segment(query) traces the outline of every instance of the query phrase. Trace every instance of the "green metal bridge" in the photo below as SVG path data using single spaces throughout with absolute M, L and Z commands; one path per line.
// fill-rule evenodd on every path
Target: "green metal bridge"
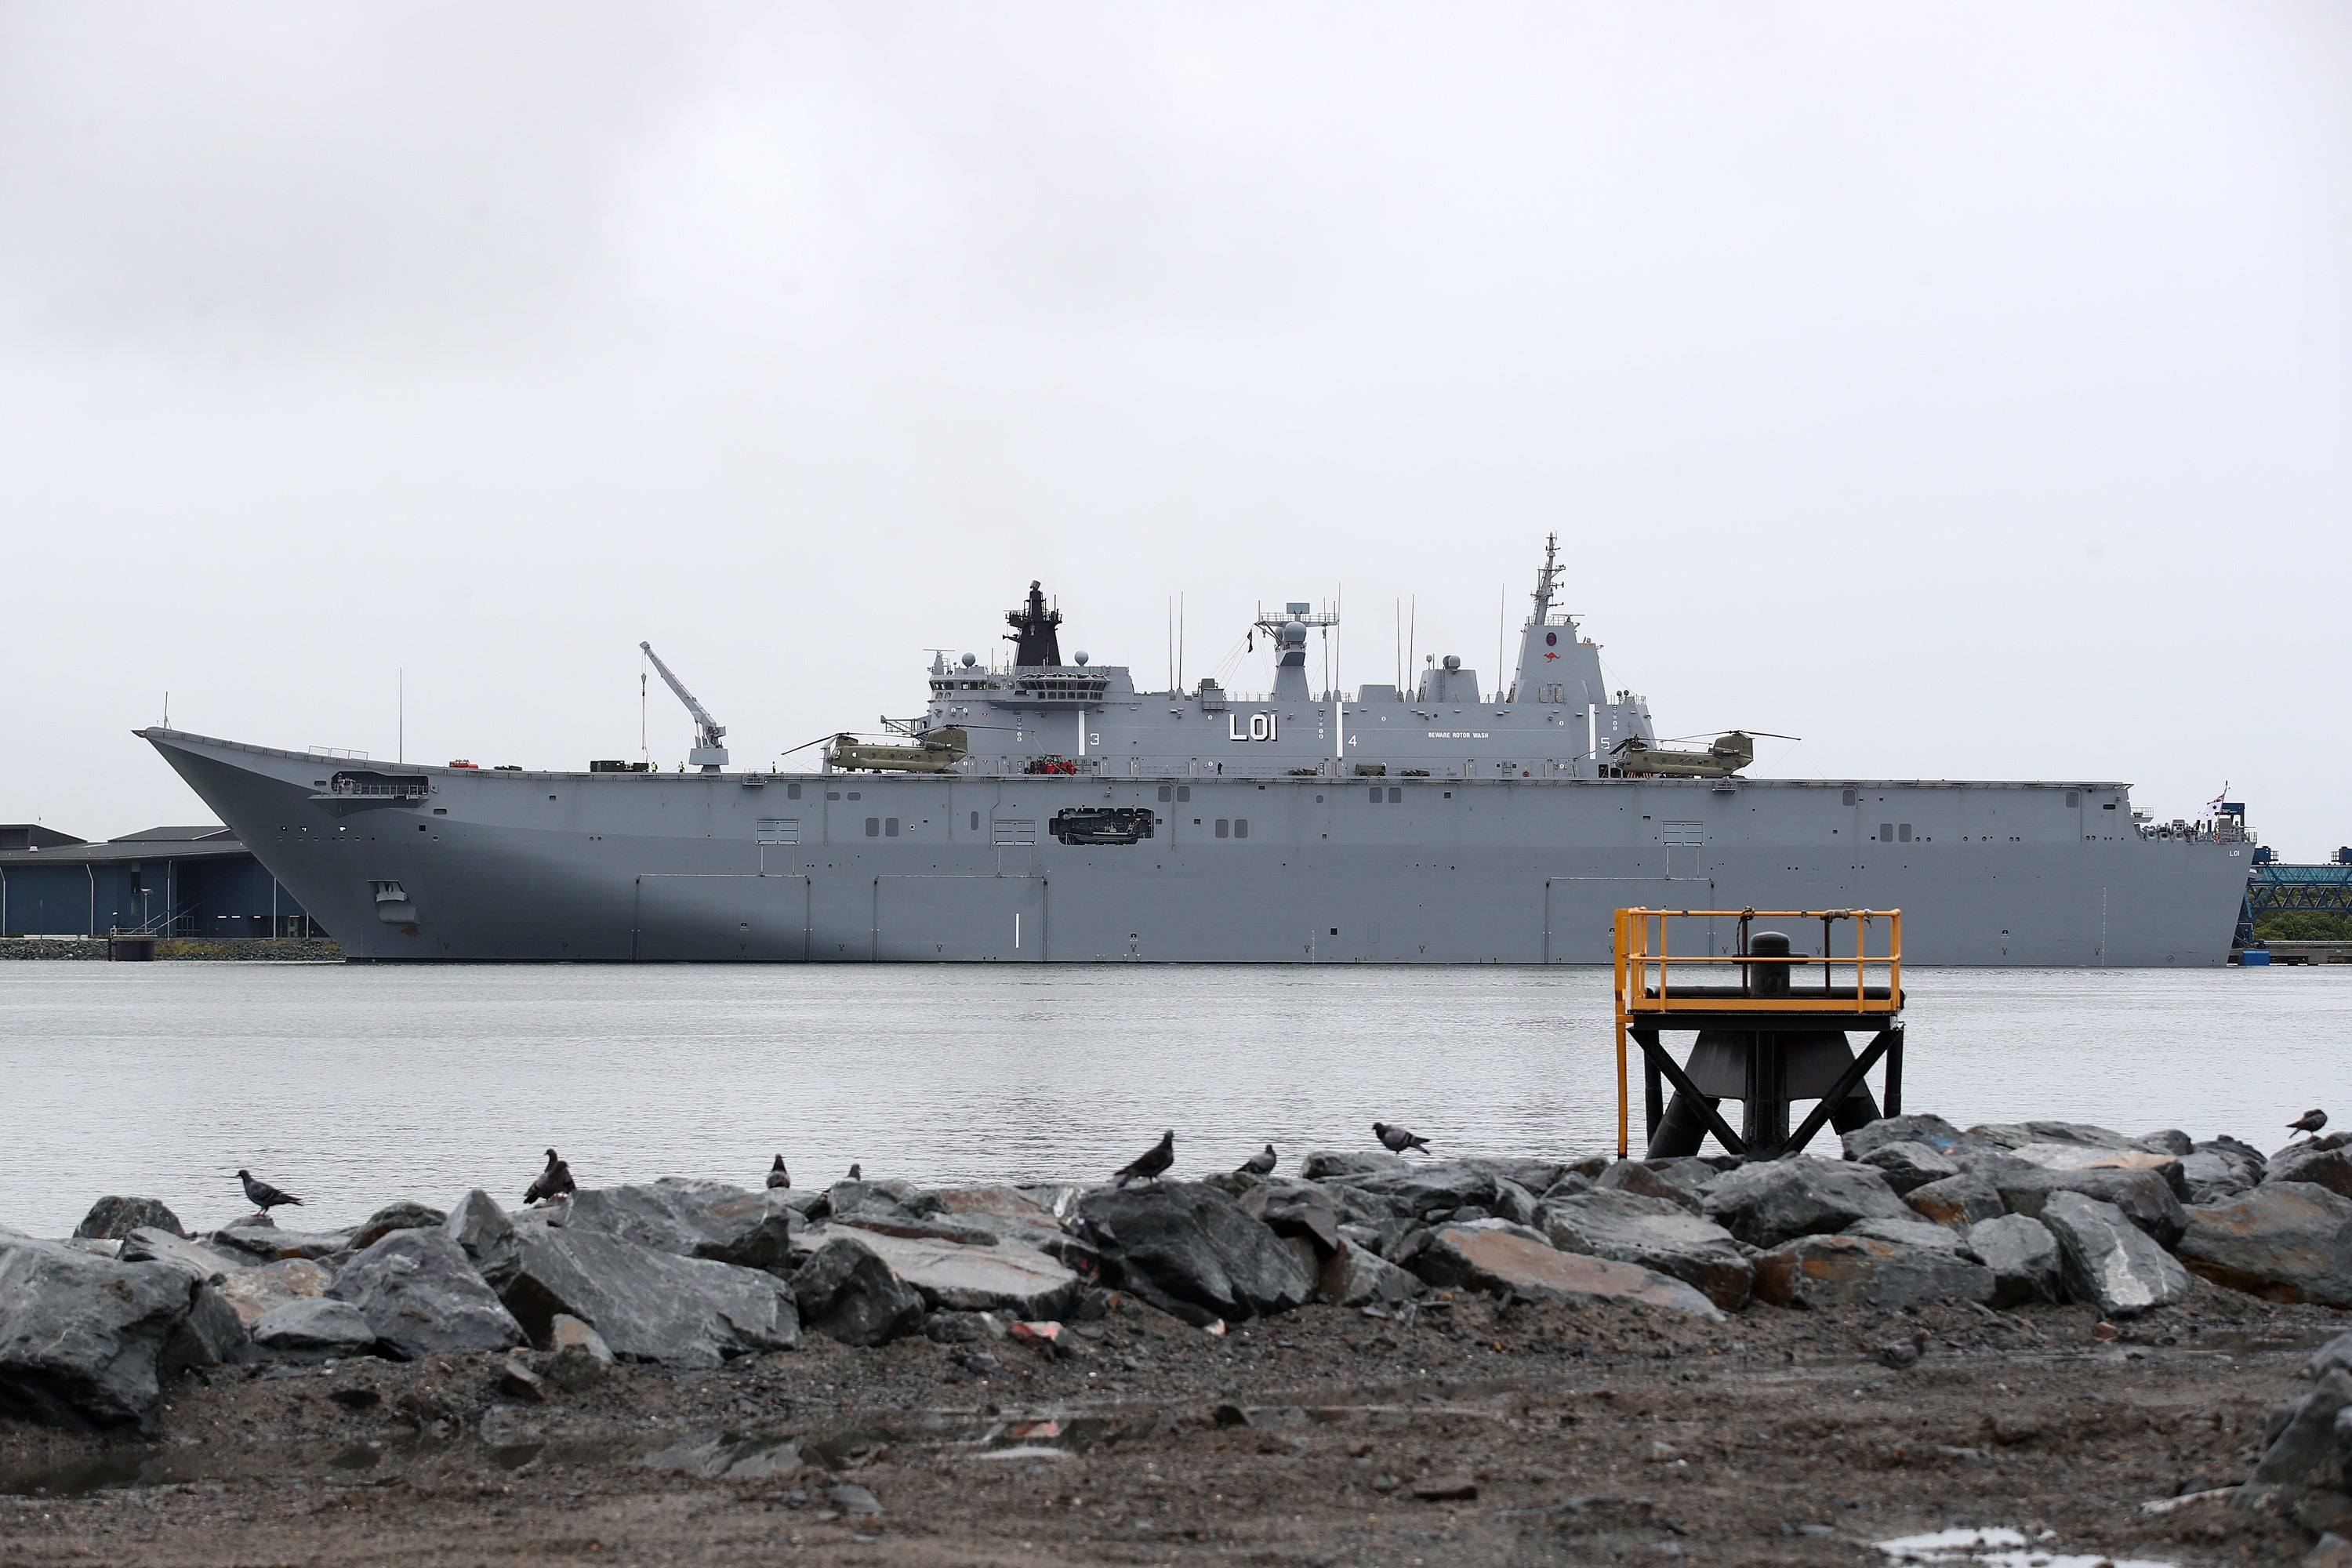
M 2267 914 L 2310 913 L 2352 916 L 2352 848 L 2344 848 L 2331 863 L 2301 865 L 2273 862 L 2256 865 L 2250 874 L 2233 945 L 2242 949 L 2254 941 L 2254 922 Z

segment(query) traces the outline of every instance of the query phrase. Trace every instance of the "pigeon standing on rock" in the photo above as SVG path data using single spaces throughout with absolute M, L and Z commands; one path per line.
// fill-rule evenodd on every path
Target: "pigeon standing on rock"
M 1172 1129 L 1164 1132 L 1162 1138 L 1150 1149 L 1115 1174 L 1114 1184 L 1123 1188 L 1130 1179 L 1148 1179 L 1156 1182 L 1173 1163 L 1173 1135 Z
M 790 1189 L 791 1179 L 782 1156 L 779 1153 L 774 1158 L 773 1163 L 765 1179 L 765 1186 L 770 1189 Z
M 2324 1110 L 2312 1109 L 2286 1125 L 2290 1130 L 2308 1134 L 2317 1134 L 2326 1125 L 2329 1117 Z
M 848 1169 L 846 1179 L 854 1182 L 862 1180 L 862 1171 L 860 1163 L 853 1163 Z
M 1917 1365 L 1924 1354 L 1928 1337 L 1925 1331 L 1914 1331 L 1908 1340 L 1877 1347 L 1872 1353 L 1880 1363 L 1896 1371 L 1907 1371 Z
M 248 1170 L 241 1168 L 236 1173 L 241 1182 L 246 1197 L 256 1205 L 258 1212 L 266 1216 L 271 1207 L 284 1205 L 301 1206 L 302 1200 L 253 1176 Z
M 1273 1147 L 1269 1142 L 1261 1152 L 1247 1158 L 1237 1168 L 1237 1172 L 1263 1177 L 1268 1175 L 1276 1168 L 1277 1157 Z
M 529 1205 L 576 1192 L 576 1184 L 566 1163 L 560 1158 L 555 1148 L 546 1150 L 547 1166 L 526 1191 L 523 1201 Z
M 1402 1153 L 1413 1150 L 1427 1152 L 1428 1142 L 1402 1127 L 1377 1121 L 1372 1124 L 1372 1131 L 1384 1147 L 1391 1152 Z

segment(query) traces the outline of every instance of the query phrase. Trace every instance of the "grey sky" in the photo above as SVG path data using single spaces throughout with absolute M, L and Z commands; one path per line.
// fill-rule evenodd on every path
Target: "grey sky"
M 1420 646 L 1493 673 L 1498 589 L 1519 617 L 1546 530 L 1565 535 L 1569 602 L 1670 735 L 1740 724 L 1806 737 L 1767 746 L 1759 773 L 1818 775 L 2126 778 L 2161 816 L 2194 815 L 2228 780 L 2268 839 L 2300 858 L 2352 840 L 2340 622 L 2352 475 L 2352 13 L 2339 5 L 894 6 L 0 7 L 0 525 L 8 573 L 1 816 L 97 836 L 205 813 L 128 729 L 160 717 L 213 735 L 394 752 L 395 670 L 406 669 L 408 755 L 561 767 L 636 750 L 638 639 L 650 637 L 731 729 L 739 762 L 919 707 L 925 647 L 986 652 L 1031 576 L 1059 597 L 1072 647 L 1161 681 L 1167 597 L 1187 595 L 1189 676 L 1213 670 L 1257 602 L 1346 594 L 1345 683 L 1392 679 L 1392 604 L 1417 596 Z M 683 756 L 685 717 L 656 694 L 654 754 Z

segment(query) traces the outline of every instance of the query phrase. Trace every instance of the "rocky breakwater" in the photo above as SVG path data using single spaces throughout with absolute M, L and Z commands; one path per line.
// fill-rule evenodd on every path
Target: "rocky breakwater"
M 2352 1306 L 2352 1140 L 2315 1139 L 2267 1156 L 2240 1142 L 2042 1121 L 1958 1128 L 1934 1116 L 1901 1116 L 1846 1134 L 1842 1159 L 1411 1159 L 1383 1152 L 1314 1152 L 1291 1174 L 1232 1173 L 1137 1184 L 920 1187 L 900 1181 L 845 1181 L 825 1190 L 761 1190 L 684 1178 L 584 1191 L 546 1205 L 512 1211 L 478 1189 L 445 1210 L 396 1202 L 348 1231 L 301 1233 L 254 1217 L 194 1236 L 152 1199 L 100 1199 L 75 1237 L 47 1241 L 0 1229 L 0 1413 L 61 1426 L 148 1427 L 168 1382 L 225 1366 L 456 1352 L 488 1357 L 509 1398 L 590 1384 L 615 1360 L 693 1371 L 801 1345 L 806 1331 L 860 1347 L 922 1334 L 984 1376 L 1018 1353 L 1083 1359 L 1087 1342 L 1062 1325 L 1106 1316 L 1123 1297 L 1213 1334 L 1318 1301 L 1394 1314 L 1432 1295 L 1567 1304 L 1619 1303 L 1701 1324 L 1742 1312 L 2076 1300 L 2118 1321 L 2179 1303 L 2196 1277 L 2270 1300 Z

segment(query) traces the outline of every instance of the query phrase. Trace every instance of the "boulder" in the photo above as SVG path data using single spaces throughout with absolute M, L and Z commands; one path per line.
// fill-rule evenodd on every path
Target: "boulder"
M 71 1429 L 135 1427 L 152 1432 L 165 1352 L 181 1335 L 203 1284 L 183 1268 L 154 1261 L 123 1263 L 53 1243 L 0 1233 L 0 1414 Z
M 122 1262 L 151 1261 L 169 1263 L 178 1267 L 197 1279 L 210 1279 L 249 1266 L 252 1259 L 242 1254 L 232 1256 L 157 1227 L 138 1227 L 122 1240 L 116 1258 Z
M 1635 1302 L 1711 1321 L 1722 1321 L 1724 1314 L 1703 1294 L 1681 1281 L 1631 1264 L 1557 1250 L 1533 1233 L 1505 1221 L 1443 1225 L 1433 1231 L 1410 1260 L 1412 1271 L 1433 1285 L 1550 1300 Z
M 1259 1181 L 1237 1200 L 1244 1211 L 1270 1226 L 1277 1236 L 1310 1239 L 1320 1253 L 1329 1253 L 1339 1245 L 1338 1208 L 1329 1191 L 1311 1182 L 1276 1180 Z
M 2290 1146 L 2269 1158 L 2262 1184 L 2292 1183 L 2322 1186 L 2342 1196 L 2352 1197 L 2352 1133 L 2335 1132 Z
M 1973 1225 L 2007 1213 L 1999 1192 L 1988 1179 L 1973 1171 L 1916 1186 L 1903 1194 L 1905 1203 L 1917 1215 L 1931 1223 L 1963 1230 Z
M 857 1346 L 878 1345 L 914 1331 L 923 1323 L 926 1303 L 919 1291 L 900 1279 L 875 1248 L 888 1238 L 847 1226 L 824 1231 L 814 1251 L 792 1276 L 792 1288 L 804 1323 L 844 1343 Z
M 244 1321 L 214 1283 L 198 1284 L 187 1316 L 167 1340 L 158 1362 L 159 1375 L 166 1379 L 186 1369 L 251 1358 L 251 1342 Z
M 950 1219 L 991 1229 L 1000 1236 L 1059 1231 L 1063 1226 L 1050 1199 L 1010 1184 L 987 1184 L 943 1188 L 936 1192 L 942 1215 Z
M 2319 1377 L 2312 1392 L 2286 1407 L 2271 1440 L 2244 1486 L 2230 1500 L 2232 1510 L 2257 1510 L 2283 1493 L 2292 1494 L 2315 1482 L 2341 1479 L 2337 1452 L 2336 1423 L 2341 1413 L 2352 1404 L 2352 1374 L 2337 1369 Z
M 536 1344 L 545 1344 L 555 1314 L 568 1314 L 593 1327 L 619 1359 L 708 1369 L 741 1354 L 798 1347 L 803 1336 L 790 1286 L 771 1273 L 708 1259 L 681 1257 L 591 1230 L 528 1226 L 518 1229 L 519 1266 L 501 1300 Z
M 1859 1162 L 1879 1170 L 1897 1195 L 1906 1194 L 1917 1187 L 1961 1174 L 1958 1165 L 1928 1145 L 1915 1141 L 1897 1141 L 1880 1144 L 1860 1157 Z
M 1195 1321 L 1203 1310 L 1229 1322 L 1296 1308 L 1311 1297 L 1316 1281 L 1267 1226 L 1252 1218 L 1231 1197 L 1200 1184 L 1171 1183 L 1146 1188 L 1097 1191 L 1081 1200 L 1077 1213 L 1082 1234 L 1099 1252 L 1118 1284 L 1162 1310 L 1173 1310 L 1170 1303 L 1187 1303 L 1193 1310 L 1176 1314 Z
M 864 1231 L 860 1241 L 932 1310 L 1000 1312 L 1023 1321 L 1058 1320 L 1067 1315 L 1086 1284 L 1076 1272 L 1037 1249 L 1008 1241 L 981 1247 Z M 827 1236 L 838 1236 L 844 1226 L 828 1226 Z
M 2179 1158 L 2169 1153 L 2137 1149 L 2116 1150 L 2067 1143 L 2046 1142 L 2025 1145 L 2005 1152 L 2004 1159 L 2058 1172 L 2093 1170 L 2148 1171 L 2161 1177 L 2178 1196 L 2186 1191 Z
M 2063 1191 L 2075 1193 L 2115 1206 L 2164 1248 L 2176 1245 L 2187 1222 L 2183 1208 L 2166 1177 L 2151 1170 L 2098 1166 L 2058 1170 L 2006 1159 L 1985 1170 L 2010 1212 L 2039 1218 L 2052 1194 Z
M 1423 1289 L 1418 1277 L 1368 1250 L 1343 1240 L 1323 1261 L 1316 1293 L 1323 1300 L 1343 1306 L 1359 1307 L 1370 1304 L 1392 1304 L 1409 1300 Z
M 2132 1147 L 2132 1141 L 2116 1131 L 2094 1125 L 2051 1121 L 2038 1121 L 2018 1123 L 1980 1125 L 1969 1129 L 1969 1134 L 2000 1150 L 2012 1150 L 2038 1142 L 2065 1143 L 2122 1151 Z
M 1835 1233 L 1860 1219 L 1874 1217 L 1906 1219 L 1916 1216 L 1877 1170 L 1866 1165 L 1796 1157 L 1748 1164 L 1722 1177 L 1704 1200 L 1703 1213 L 1740 1240 L 1759 1247 L 1770 1247 L 1801 1235 Z
M 1885 1312 L 1932 1300 L 1988 1300 L 1995 1290 L 1991 1270 L 1949 1248 L 1908 1247 L 1868 1237 L 1842 1235 L 1814 1235 L 1795 1238 L 1756 1257 L 1755 1297 L 1768 1304 L 1805 1309 L 1862 1304 Z
M 1990 1147 L 1982 1140 L 1961 1131 L 1942 1118 L 1932 1114 L 1909 1114 L 1881 1118 L 1841 1136 L 1844 1159 L 1858 1162 L 1880 1147 L 1897 1142 L 1916 1142 L 1956 1163 L 1962 1157 L 1985 1152 Z
M 1559 1182 L 1567 1172 L 1567 1166 L 1560 1163 L 1530 1158 L 1469 1156 L 1464 1163 L 1523 1189 L 1531 1194 L 1542 1194 Z
M 2329 1371 L 2343 1370 L 2352 1371 L 2352 1330 L 2337 1334 L 2324 1343 L 2306 1362 L 2305 1374 L 2315 1379 L 2325 1376 Z
M 1695 1215 L 1701 1212 L 1707 1187 L 1720 1182 L 1718 1173 L 1695 1161 L 1661 1161 L 1655 1164 L 1629 1159 L 1613 1163 L 1592 1181 L 1593 1190 L 1619 1192 L 1671 1202 Z M 1705 1173 L 1705 1186 L 1690 1168 Z
M 2192 1204 L 2210 1204 L 2260 1184 L 2268 1163 L 2263 1155 L 2250 1146 L 2226 1137 L 2195 1144 L 2181 1160 L 2184 1201 Z
M 1496 1215 L 1502 1193 L 1496 1176 L 1466 1162 L 1457 1161 L 1416 1165 L 1398 1173 L 1369 1175 L 1350 1180 L 1348 1184 L 1356 1193 L 1385 1202 L 1392 1213 L 1426 1224 L 1458 1215 L 1465 1208 L 1479 1210 L 1476 1218 Z
M 1597 1187 L 1592 1191 L 1546 1202 L 1540 1212 L 1540 1227 L 1554 1248 L 1639 1266 L 1692 1285 L 1718 1307 L 1732 1312 L 1745 1309 L 1752 1290 L 1754 1267 L 1729 1232 L 1670 1199 Z
M 362 1251 L 396 1229 L 428 1228 L 442 1226 L 447 1217 L 445 1212 L 424 1205 L 404 1200 L 379 1209 L 352 1233 L 349 1250 Z
M 1374 1175 L 1396 1174 L 1413 1169 L 1412 1163 L 1402 1156 L 1381 1152 L 1310 1152 L 1300 1163 L 1298 1173 L 1302 1179 L 1319 1182 L 1328 1181 L 1346 1183 Z
M 523 1343 L 522 1329 L 477 1273 L 458 1243 L 436 1227 L 395 1229 L 352 1259 L 334 1279 L 328 1296 L 356 1307 L 387 1353 L 404 1361 L 435 1352 L 500 1351 Z
M 292 1301 L 324 1298 L 334 1279 L 320 1264 L 306 1259 L 291 1259 L 283 1262 L 234 1269 L 217 1278 L 218 1290 L 242 1323 L 249 1327 L 268 1312 Z
M 563 1228 L 593 1231 L 680 1257 L 704 1258 L 768 1271 L 790 1271 L 791 1232 L 800 1221 L 796 1210 L 780 1200 L 783 1193 L 753 1192 L 719 1182 L 665 1177 L 653 1183 L 584 1190 L 575 1194 L 562 1222 Z M 877 1184 L 845 1183 L 835 1190 L 836 1195 L 848 1187 L 872 1191 Z
M 257 1318 L 250 1327 L 253 1343 L 270 1352 L 323 1352 L 340 1355 L 361 1354 L 372 1349 L 379 1336 L 368 1320 L 351 1303 L 335 1300 L 307 1298 L 287 1301 Z
M 444 1232 L 458 1244 L 489 1289 L 500 1293 L 511 1280 L 519 1260 L 519 1243 L 514 1225 L 501 1206 L 482 1189 L 474 1189 L 450 1212 L 443 1225 Z
M 551 1321 L 547 1347 L 550 1352 L 560 1357 L 567 1353 L 575 1353 L 603 1363 L 611 1364 L 614 1359 L 609 1347 L 593 1328 L 580 1320 L 565 1314 L 555 1314 Z
M 2126 1317 L 2182 1300 L 2190 1286 L 2187 1271 L 2116 1205 L 2072 1190 L 2051 1191 L 2038 1215 L 2058 1243 L 2066 1293 L 2074 1300 L 2094 1303 L 2108 1317 Z
M 209 1233 L 200 1239 L 215 1250 L 230 1252 L 249 1262 L 266 1263 L 295 1258 L 316 1260 L 328 1258 L 348 1249 L 353 1232 L 308 1233 L 281 1229 L 267 1220 L 248 1220 Z
M 2188 1269 L 2216 1283 L 2271 1300 L 2352 1307 L 2352 1200 L 2315 1184 L 2271 1181 L 2216 1204 L 2187 1208 L 2187 1226 L 2175 1250 Z
M 2179 1129 L 2163 1129 L 2131 1140 L 2132 1147 L 2185 1159 L 2193 1150 L 2194 1142 L 2188 1133 Z
M 1958 1252 L 1965 1256 L 1973 1256 L 1959 1232 L 1916 1217 L 1901 1219 L 1872 1218 L 1859 1221 L 1848 1227 L 1843 1234 L 1888 1242 L 1902 1247 L 1937 1248 Z
M 187 1235 L 174 1213 L 160 1200 L 142 1197 L 105 1196 L 97 1201 L 72 1234 L 77 1237 L 127 1240 L 137 1228 L 153 1228 L 182 1239 Z
M 2060 1300 L 2063 1294 L 2062 1260 L 2055 1238 L 2039 1220 L 2026 1216 L 2004 1215 L 1978 1222 L 1966 1232 L 1969 1248 L 1994 1276 L 1993 1305 L 2003 1307 Z

